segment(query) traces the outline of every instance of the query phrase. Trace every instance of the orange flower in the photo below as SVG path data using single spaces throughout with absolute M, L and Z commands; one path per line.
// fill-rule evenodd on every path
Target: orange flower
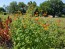
M 38 22 L 39 25 L 42 23 Z
M 18 15 L 19 14 L 15 14 L 16 18 Z
M 14 20 L 17 20 L 17 17 L 14 17 Z
M 57 20 L 58 23 L 62 22 L 60 21 L 62 20 Z
M 38 17 L 34 19 L 37 21 L 40 19 Z
M 44 30 L 48 30 L 48 27 L 45 27 Z
M 49 26 L 49 24 L 46 24 L 46 26 Z
M 60 26 L 60 23 L 58 23 L 57 26 Z
M 47 27 L 47 25 L 46 24 L 42 24 L 43 27 Z

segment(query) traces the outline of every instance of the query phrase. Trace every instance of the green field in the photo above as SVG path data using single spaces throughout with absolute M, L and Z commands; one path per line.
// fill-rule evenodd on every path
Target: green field
M 47 49 L 55 49 L 57 47 L 61 48 L 62 49 L 61 47 L 62 47 L 64 46 L 59 44 L 64 44 L 65 46 L 65 18 L 59 18 L 61 17 L 56 18 L 42 17 L 30 17 L 30 15 L 15 16 L 15 15 L 0 15 L 0 16 L 2 20 L 2 22 L 4 22 L 6 24 L 5 20 L 11 21 L 7 19 L 8 16 L 12 19 L 12 23 L 10 24 L 9 22 L 9 25 L 10 29 L 8 33 L 10 33 L 9 36 L 10 34 L 10 38 L 12 38 L 13 44 L 14 44 L 12 48 L 15 49 L 44 49 L 42 48 Z M 8 29 L 5 25 L 4 27 L 7 29 Z M 63 42 L 63 43 L 60 42 L 64 41 Z M 4 49 L 2 48 L 0 48 L 0 49 Z M 12 44 L 11 42 L 10 44 Z M 8 49 L 7 47 L 6 49 Z

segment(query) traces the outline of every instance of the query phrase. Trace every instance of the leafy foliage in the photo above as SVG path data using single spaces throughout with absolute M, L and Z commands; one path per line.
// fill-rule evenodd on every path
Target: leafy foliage
M 61 20 L 56 21 L 58 22 L 57 24 L 55 20 L 55 22 L 51 20 L 45 21 L 47 20 L 42 20 L 42 19 L 38 17 L 36 18 L 31 18 L 29 14 L 27 14 L 26 17 L 19 18 L 18 16 L 18 18 L 15 22 L 14 20 L 12 24 L 11 30 L 13 34 L 12 33 L 12 38 L 14 42 L 14 49 L 29 49 L 27 48 L 32 49 L 44 49 L 42 48 L 47 49 L 59 47 L 58 48 L 64 47 L 65 43 L 64 45 L 65 39 L 64 40 L 65 35 L 64 37 L 65 34 L 65 31 L 61 30 L 62 29 L 58 27 L 60 27 L 59 24 L 61 24 Z

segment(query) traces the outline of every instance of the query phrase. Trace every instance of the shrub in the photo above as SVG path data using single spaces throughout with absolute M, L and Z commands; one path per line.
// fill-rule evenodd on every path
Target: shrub
M 56 22 L 48 20 L 46 21 L 47 20 L 42 20 L 42 19 L 38 17 L 39 18 L 30 18 L 29 15 L 25 15 L 28 17 L 20 18 L 19 18 L 15 21 L 13 21 L 12 25 L 11 30 L 13 34 L 12 33 L 12 38 L 14 42 L 14 49 L 44 49 L 42 48 L 47 49 L 59 47 L 60 48 L 64 46 L 65 44 L 64 43 L 65 41 L 64 36 L 65 38 L 64 34 L 65 36 L 65 31 L 64 31 L 60 29 L 59 28 L 59 27 Z M 57 23 L 60 24 L 60 22 Z

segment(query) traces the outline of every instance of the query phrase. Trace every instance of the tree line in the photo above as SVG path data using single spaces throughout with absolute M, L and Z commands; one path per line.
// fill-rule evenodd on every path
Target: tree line
M 21 2 L 17 3 L 16 1 L 11 2 L 10 5 L 5 7 L 5 8 L 4 10 L 1 6 L 0 11 L 0 12 L 5 11 L 3 12 L 13 13 L 17 13 L 19 11 L 23 14 L 28 12 L 29 13 L 33 14 L 31 15 L 35 15 L 39 16 L 40 15 L 41 16 L 46 14 L 47 15 L 53 15 L 54 18 L 56 14 L 58 16 L 65 15 L 65 3 L 62 2 L 62 0 L 47 0 L 45 1 L 39 4 L 41 5 L 37 6 L 37 3 L 35 1 L 31 2 L 33 1 L 28 2 L 28 4 L 23 3 L 25 2 Z

